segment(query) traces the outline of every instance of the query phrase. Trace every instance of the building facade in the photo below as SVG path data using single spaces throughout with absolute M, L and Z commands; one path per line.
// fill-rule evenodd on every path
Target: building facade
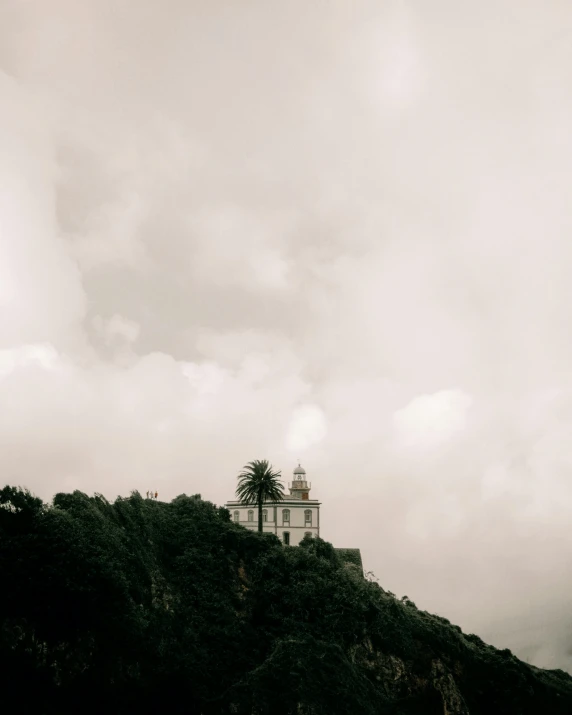
M 263 531 L 275 534 L 286 545 L 294 546 L 299 544 L 306 534 L 313 536 L 320 536 L 320 502 L 310 498 L 311 483 L 308 482 L 305 470 L 299 465 L 293 470 L 293 480 L 288 485 L 289 493 L 281 502 L 265 502 L 263 506 Z M 258 510 L 256 505 L 246 505 L 239 501 L 229 501 L 224 505 L 231 512 L 231 518 L 234 522 L 252 530 L 258 530 Z

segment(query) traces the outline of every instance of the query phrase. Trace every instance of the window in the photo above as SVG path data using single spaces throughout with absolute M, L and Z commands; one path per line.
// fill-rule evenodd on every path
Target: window
M 284 532 L 283 535 L 283 541 L 284 545 L 290 545 L 290 533 L 288 532 Z
M 248 520 L 249 522 L 254 521 L 254 514 L 253 510 L 248 510 Z
M 239 522 L 239 511 L 234 511 L 234 522 Z
M 305 510 L 304 515 L 305 526 L 311 526 L 312 524 L 312 512 L 309 508 L 308 510 Z
M 265 508 L 262 513 L 263 515 L 263 520 L 265 523 L 268 519 L 268 512 Z
M 290 510 L 286 509 L 285 508 L 282 512 L 283 524 L 285 524 L 289 525 L 290 521 Z
M 305 532 L 305 537 L 313 538 L 312 537 L 312 533 L 310 532 Z

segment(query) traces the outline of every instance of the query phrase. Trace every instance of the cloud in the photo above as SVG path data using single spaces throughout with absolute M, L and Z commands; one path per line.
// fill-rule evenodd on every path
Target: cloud
M 216 364 L 204 364 L 199 365 L 191 363 L 184 363 L 181 367 L 182 373 L 189 381 L 194 388 L 201 394 L 217 394 L 223 389 L 225 380 L 225 372 L 219 368 Z
M 40 344 L 38 345 L 23 345 L 16 348 L 0 350 L 0 377 L 7 377 L 16 370 L 31 366 L 40 368 L 49 371 L 57 368 L 59 359 L 59 355 L 52 345 Z
M 4 479 L 27 486 L 48 500 L 58 490 L 101 491 L 110 497 L 155 487 L 166 500 L 186 491 L 222 503 L 232 496 L 240 466 L 255 458 L 268 458 L 286 476 L 300 456 L 323 508 L 322 534 L 339 546 L 358 546 L 384 586 L 544 666 L 572 668 L 568 652 L 570 443 L 572 420 L 569 187 L 572 177 L 570 44 L 562 31 L 572 20 L 570 7 L 499 1 L 493 23 L 486 6 L 463 7 L 445 0 L 430 5 L 333 1 L 326 14 L 320 4 L 252 2 L 248 7 L 222 3 L 74 1 L 2 3 L 0 14 L 0 420 Z
M 295 409 L 292 415 L 286 439 L 287 448 L 291 451 L 304 450 L 313 445 L 322 441 L 325 437 L 327 433 L 327 425 L 325 416 L 323 412 L 317 405 L 304 405 Z
M 118 314 L 115 314 L 107 320 L 98 315 L 94 316 L 92 321 L 95 328 L 102 338 L 104 342 L 108 345 L 118 338 L 122 339 L 128 343 L 133 343 L 138 337 L 140 330 L 140 326 L 134 321 L 129 320 Z
M 466 414 L 472 402 L 471 397 L 460 390 L 449 390 L 439 392 L 432 395 L 424 395 L 416 397 L 401 409 L 395 412 L 393 419 L 397 434 L 397 438 L 404 447 L 411 448 L 423 448 L 440 447 L 447 443 L 455 434 L 464 430 L 466 426 Z
M 404 108 L 416 103 L 427 84 L 426 72 L 423 62 L 420 33 L 417 29 L 414 14 L 402 3 L 392 2 L 389 7 L 384 23 L 374 23 L 366 28 L 356 39 L 356 53 L 359 59 L 365 57 L 362 90 L 369 99 L 380 111 L 399 114 Z
M 0 315 L 1 325 L 0 346 L 12 347 L 27 343 L 65 341 L 70 338 L 70 330 L 84 316 L 85 302 L 79 270 L 68 254 L 58 232 L 54 208 L 56 192 L 57 165 L 50 112 L 40 97 L 0 71 L 0 94 L 2 105 L 0 120 L 0 154 L 2 158 L 0 169 Z

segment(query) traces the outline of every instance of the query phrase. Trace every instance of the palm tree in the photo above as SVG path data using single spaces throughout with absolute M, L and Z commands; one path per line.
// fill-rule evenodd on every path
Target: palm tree
M 281 501 L 284 497 L 283 487 L 280 481 L 280 471 L 275 472 L 267 460 L 254 460 L 243 467 L 243 471 L 238 476 L 238 486 L 236 490 L 236 495 L 240 501 L 248 505 L 256 504 L 258 508 L 258 532 L 263 533 L 262 506 L 264 501 Z

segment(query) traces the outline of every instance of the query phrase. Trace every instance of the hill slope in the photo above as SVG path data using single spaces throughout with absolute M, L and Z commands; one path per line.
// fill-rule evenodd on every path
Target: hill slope
M 3 703 L 11 713 L 165 713 L 263 715 L 317 714 L 506 715 L 569 715 L 572 711 L 572 678 L 561 671 L 545 671 L 523 664 L 508 651 L 498 651 L 441 618 L 420 611 L 409 600 L 401 601 L 361 576 L 360 569 L 343 561 L 330 544 L 318 539 L 304 541 L 300 547 L 284 548 L 272 534 L 259 535 L 232 523 L 226 510 L 184 494 L 169 503 L 144 500 L 138 494 L 110 503 L 100 496 L 89 497 L 82 493 L 58 494 L 49 508 L 25 491 L 7 487 L 0 492 L 0 611 L 1 615 L 0 650 L 5 687 Z

